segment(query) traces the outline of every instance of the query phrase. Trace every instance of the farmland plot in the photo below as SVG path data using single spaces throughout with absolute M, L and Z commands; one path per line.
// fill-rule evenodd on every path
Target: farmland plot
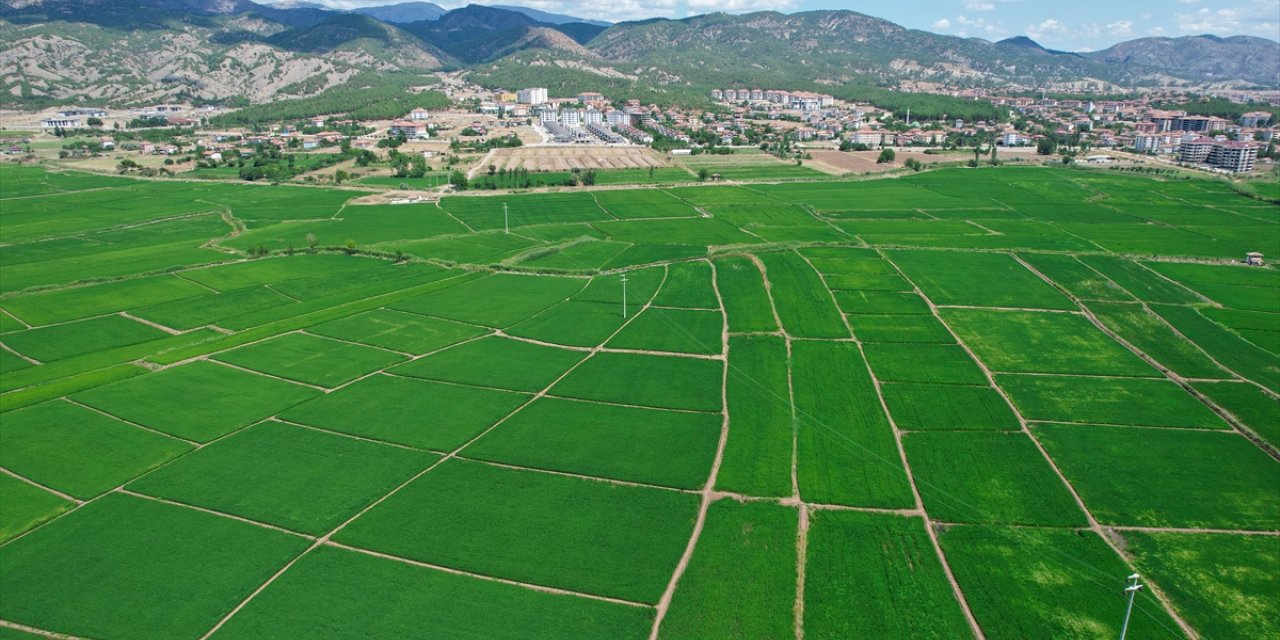
M 396 309 L 468 323 L 500 328 L 513 325 L 577 293 L 588 283 L 585 279 L 536 277 L 515 275 L 492 275 L 482 279 L 391 305 Z
M 39 487 L 6 474 L 0 474 L 0 490 L 6 498 L 0 502 L 0 542 L 4 542 L 54 517 L 70 508 L 74 503 Z
M 721 338 L 723 327 L 723 316 L 717 311 L 657 308 L 649 308 L 643 312 L 606 344 L 610 348 L 648 350 L 709 355 L 719 354 L 722 349 Z
M 376 375 L 282 412 L 280 419 L 375 440 L 415 447 L 444 451 L 452 450 L 474 437 L 529 400 L 526 394 L 435 382 L 391 375 Z
M 544 388 L 585 357 L 586 353 L 536 344 L 500 337 L 487 337 L 441 351 L 433 355 L 394 367 L 390 372 L 398 375 L 517 391 L 536 392 Z M 521 362 L 519 367 L 508 365 Z
M 1086 524 L 1086 519 L 1066 488 L 1028 437 L 1020 433 L 972 432 L 922 432 L 905 435 L 903 442 L 923 501 L 931 516 L 947 522 L 1063 526 L 1081 526 Z
M 1280 475 L 1280 465 L 1244 438 L 1233 433 L 1178 430 L 1159 430 L 1091 425 L 1037 425 L 1035 432 L 1101 523 L 1162 527 L 1280 530 L 1280 499 L 1271 480 Z M 1226 475 L 1220 472 L 1226 464 L 1234 471 Z
M 128 485 L 134 491 L 273 524 L 292 530 L 318 535 L 325 533 L 436 460 L 435 455 L 333 435 L 268 420 L 217 442 Z
M 558 640 L 567 637 L 604 640 L 624 639 L 639 640 L 647 637 L 651 613 L 645 609 L 549 593 L 420 567 L 337 548 L 324 547 L 310 553 L 247 606 L 213 637 L 220 639 L 279 637 L 319 637 L 354 640 L 372 637 L 404 637 L 424 634 L 433 637 Z M 424 618 L 422 611 L 438 612 Z
M 963 341 L 994 371 L 1010 373 L 1049 373 L 1105 375 L 1135 377 L 1155 377 L 1160 375 L 1158 371 L 1098 329 L 1082 316 L 1073 314 L 952 309 L 942 311 L 942 318 L 952 326 Z
M 149 181 L 0 166 L 0 262 L 0 621 L 36 628 L 36 635 L 0 626 L 0 636 L 146 637 L 749 638 L 961 638 L 976 635 L 961 605 L 968 603 L 985 638 L 1116 637 L 1125 604 L 1118 588 L 1137 570 L 1202 637 L 1265 637 L 1271 626 L 1280 504 L 1272 446 L 1280 441 L 1278 271 L 1224 263 L 1280 241 L 1275 205 L 1242 198 L 1217 181 L 1147 179 L 1106 171 L 1014 167 L 928 170 L 883 180 L 796 181 L 810 171 L 759 153 L 690 160 L 776 183 L 450 195 L 437 207 L 348 204 L 355 191 L 215 182 Z M 1178 637 L 1180 629 L 1144 590 L 1129 637 Z M 693 180 L 684 167 L 602 169 L 597 182 Z M 1090 531 L 1073 489 L 1109 537 Z
M 1096 534 L 1065 529 L 1041 528 L 1006 528 L 977 525 L 949 527 L 939 535 L 942 548 L 979 624 L 988 638 L 1011 639 L 1042 636 L 1080 638 L 1118 636 L 1125 602 L 1122 591 L 1124 577 L 1132 571 Z M 1173 620 L 1146 590 L 1137 596 L 1130 631 L 1133 637 L 1181 637 Z M 1009 576 L 1027 576 L 1035 579 L 1009 580 Z
M 1175 384 L 1167 380 L 1132 378 L 1110 378 L 1074 376 L 1002 375 L 995 380 L 1010 396 L 1014 404 L 1028 420 L 1043 421 L 1199 428 L 1204 429 L 1224 429 L 1228 426 L 1206 406 Z
M 1194 388 L 1208 397 L 1274 446 L 1280 447 L 1280 400 L 1268 394 L 1256 386 L 1242 382 L 1202 382 L 1193 384 Z
M 771 301 L 765 286 L 762 273 L 749 258 L 734 256 L 716 260 L 716 280 L 724 301 L 730 332 L 775 331 L 779 328 L 774 318 Z
M 920 638 L 956 638 L 973 637 L 954 597 L 920 518 L 881 514 L 829 511 L 820 511 L 812 515 L 806 572 L 804 627 L 806 637 L 829 639 L 863 637 L 913 639 Z
M 221 361 L 268 374 L 315 385 L 333 387 L 404 360 L 404 356 L 387 350 L 372 348 L 304 334 L 295 333 L 236 349 L 218 356 Z
M 91 498 L 125 483 L 132 478 L 190 450 L 191 446 L 181 441 L 152 433 L 63 400 L 54 400 L 5 415 L 0 432 L 0 465 L 31 480 L 81 499 Z
M 618 485 L 528 471 L 495 468 L 478 462 L 450 461 L 427 473 L 345 528 L 335 539 L 342 542 L 452 568 L 641 602 L 656 603 L 692 530 L 697 498 L 669 491 Z
M 972 429 L 1015 430 L 1021 427 L 1006 401 L 992 387 L 947 384 L 899 383 L 885 383 L 882 388 L 886 403 L 899 428 L 905 430 L 967 430 Z
M 891 507 L 907 506 L 913 501 L 890 426 L 877 397 L 865 364 L 854 344 L 846 343 L 796 342 L 793 346 L 793 377 L 798 436 L 797 471 L 801 495 L 808 501 L 860 506 Z
M 790 475 L 792 451 L 793 421 L 788 379 L 786 346 L 782 338 L 774 336 L 735 336 L 730 338 L 729 364 L 726 391 L 730 423 L 722 464 L 716 479 L 717 488 L 751 495 L 772 496 L 790 495 L 792 489 Z
M 553 223 L 582 222 L 613 219 L 610 215 L 601 209 L 589 193 L 575 192 L 576 193 L 530 194 L 507 197 L 502 199 L 473 197 L 449 197 L 440 201 L 440 207 L 472 229 L 478 231 L 502 229 L 504 224 L 503 203 L 507 205 L 509 225 L 513 227 Z
M 912 382 L 981 385 L 987 382 L 986 376 L 968 354 L 958 345 L 888 343 L 884 344 L 869 344 L 865 346 L 866 356 L 879 380 L 889 382 Z
M 681 579 L 681 586 L 661 627 L 660 638 L 673 639 L 790 637 L 792 631 L 796 584 L 796 546 L 794 541 L 797 516 L 794 510 L 774 505 L 720 500 L 710 506 L 707 523 L 689 567 Z
M 209 629 L 248 594 L 308 545 L 304 539 L 226 518 L 116 493 L 83 507 L 0 550 L 0 588 L 6 593 L 0 612 L 5 620 L 82 636 L 128 638 L 158 634 L 168 637 L 196 637 Z M 48 593 L 59 593 L 63 596 L 49 599 Z
M 723 363 L 710 360 L 642 354 L 628 354 L 605 352 L 591 357 L 552 388 L 549 394 L 564 397 L 660 408 L 710 412 L 720 412 Z
M 718 443 L 722 419 L 716 415 L 605 405 L 544 397 L 518 412 L 491 433 L 466 449 L 465 456 L 522 466 L 690 489 L 704 484 Z
M 1205 637 L 1264 637 L 1270 623 L 1280 612 L 1280 603 L 1263 595 L 1274 591 L 1275 577 L 1280 570 L 1280 549 L 1271 537 L 1212 534 L 1180 534 L 1129 532 L 1124 535 L 1128 551 L 1133 554 L 1139 570 L 1160 584 L 1172 601 L 1174 608 Z M 1223 602 L 1232 602 L 1232 607 L 1222 607 Z
M 336 320 L 310 328 L 309 332 L 323 336 L 416 354 L 424 354 L 484 334 L 484 329 L 455 322 L 387 309 L 377 309 L 367 312 Z
M 892 251 L 887 255 L 935 304 L 1068 310 L 1075 308 L 1066 297 L 1009 256 L 997 254 L 929 251 Z M 998 279 L 1002 286 L 997 287 L 989 286 L 992 279 Z
M 768 280 L 771 284 L 773 297 L 784 328 L 790 334 L 797 337 L 820 338 L 847 338 L 849 332 L 819 275 L 798 254 L 787 252 L 761 254 L 760 259 L 764 264 Z

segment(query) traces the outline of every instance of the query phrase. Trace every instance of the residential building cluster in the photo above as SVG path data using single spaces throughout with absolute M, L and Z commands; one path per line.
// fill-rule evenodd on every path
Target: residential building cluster
M 719 102 L 736 103 L 766 103 L 803 111 L 812 111 L 832 106 L 836 100 L 831 95 L 800 91 L 769 90 L 755 89 L 711 89 L 710 94 L 711 99 Z

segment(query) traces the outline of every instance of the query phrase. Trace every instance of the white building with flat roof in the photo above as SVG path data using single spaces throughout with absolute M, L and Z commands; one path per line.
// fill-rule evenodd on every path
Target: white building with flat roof
M 525 88 L 517 91 L 517 102 L 524 104 L 528 104 L 533 105 L 546 103 L 548 100 L 548 90 L 545 88 Z
M 52 117 L 41 120 L 41 127 L 45 129 L 72 129 L 82 127 L 82 120 L 77 117 Z

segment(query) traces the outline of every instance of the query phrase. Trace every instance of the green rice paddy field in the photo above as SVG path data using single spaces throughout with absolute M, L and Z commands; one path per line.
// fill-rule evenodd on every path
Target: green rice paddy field
M 888 638 L 1108 638 L 1120 635 L 1126 575 L 1143 576 L 1129 638 L 1275 638 L 1280 625 L 1280 270 L 1238 264 L 1246 252 L 1280 248 L 1280 205 L 1245 198 L 1218 181 L 1165 181 L 1078 169 L 1018 167 L 938 170 L 873 181 L 837 181 L 763 157 L 731 164 L 694 160 L 736 184 L 446 197 L 438 204 L 364 205 L 347 202 L 356 192 L 299 186 L 142 180 L 0 165 L 0 636 L 123 638 Z

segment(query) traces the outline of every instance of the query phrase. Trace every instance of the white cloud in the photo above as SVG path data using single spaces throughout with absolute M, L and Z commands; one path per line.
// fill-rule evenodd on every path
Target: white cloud
M 1026 34 L 1031 38 L 1038 41 L 1044 40 L 1057 41 L 1061 39 L 1067 32 L 1066 26 L 1058 20 L 1050 18 L 1044 20 L 1038 24 L 1030 25 L 1026 28 Z
M 936 29 L 945 30 L 950 29 L 952 25 L 950 20 L 946 18 L 941 18 L 936 21 L 932 24 L 932 28 Z
M 1114 36 L 1125 36 L 1132 33 L 1133 22 L 1129 20 L 1120 20 L 1106 25 L 1107 33 Z
M 1261 36 L 1275 39 L 1280 30 L 1280 0 L 1251 0 L 1248 4 L 1216 9 L 1202 7 L 1191 13 L 1174 13 L 1175 23 L 1179 31 L 1185 34 L 1211 34 L 1223 36 L 1247 34 Z
M 970 1 L 965 3 L 964 8 L 969 11 L 991 11 L 995 9 L 995 5 L 991 2 L 975 1 Z
M 797 0 L 688 0 L 689 8 L 704 11 L 719 11 L 732 13 L 737 12 L 768 10 L 787 10 L 796 8 Z M 596 4 L 584 2 L 584 5 Z

